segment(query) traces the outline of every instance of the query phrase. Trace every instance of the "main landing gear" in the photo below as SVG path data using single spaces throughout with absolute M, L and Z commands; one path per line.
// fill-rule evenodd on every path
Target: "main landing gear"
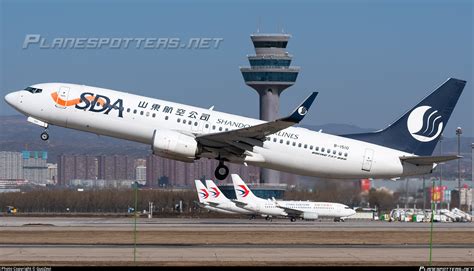
M 47 141 L 49 139 L 49 135 L 46 130 L 40 134 L 40 138 L 44 141 Z
M 290 220 L 291 222 L 295 222 L 296 220 L 296 218 L 295 217 L 291 217 Z
M 217 167 L 215 171 L 215 177 L 219 180 L 223 180 L 228 176 L 229 172 L 229 168 L 226 166 L 225 166 L 223 161 L 220 161 L 218 166 Z

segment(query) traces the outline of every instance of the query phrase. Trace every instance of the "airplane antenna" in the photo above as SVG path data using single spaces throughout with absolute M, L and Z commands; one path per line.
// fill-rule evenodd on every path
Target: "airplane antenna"
M 260 33 L 261 23 L 261 18 L 259 15 L 257 23 L 257 33 Z

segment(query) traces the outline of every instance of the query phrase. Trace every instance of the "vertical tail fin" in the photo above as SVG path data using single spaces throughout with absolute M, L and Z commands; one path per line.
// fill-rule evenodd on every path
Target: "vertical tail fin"
M 219 203 L 221 203 L 229 201 L 229 200 L 220 190 L 212 180 L 206 180 L 206 185 L 208 189 L 210 196 L 209 198 L 214 202 Z
M 204 185 L 200 180 L 195 180 L 195 184 L 198 196 L 199 202 L 200 203 L 206 203 L 209 199 L 209 193 L 207 189 Z
M 391 125 L 380 131 L 369 133 L 342 135 L 345 137 L 368 142 L 411 153 L 422 156 L 426 156 L 431 155 L 439 139 L 464 88 L 466 81 L 450 78 L 419 103 Z
M 240 177 L 239 175 L 235 174 L 231 174 L 232 182 L 233 180 L 234 189 L 236 194 L 237 200 L 243 202 L 247 202 L 256 200 L 260 199 L 253 194 L 253 193 L 244 182 Z

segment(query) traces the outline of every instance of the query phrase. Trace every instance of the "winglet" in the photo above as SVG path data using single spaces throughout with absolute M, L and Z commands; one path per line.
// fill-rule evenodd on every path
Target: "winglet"
M 281 119 L 284 121 L 292 122 L 294 123 L 298 123 L 302 120 L 309 110 L 313 102 L 318 94 L 318 92 L 313 92 L 305 99 L 288 117 Z

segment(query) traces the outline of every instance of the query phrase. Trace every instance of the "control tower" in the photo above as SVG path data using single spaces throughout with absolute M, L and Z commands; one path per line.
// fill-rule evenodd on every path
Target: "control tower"
M 277 119 L 279 111 L 279 99 L 281 92 L 294 84 L 299 72 L 299 67 L 290 66 L 292 58 L 285 50 L 291 35 L 287 34 L 263 34 L 257 33 L 250 36 L 255 49 L 255 55 L 247 56 L 251 67 L 241 67 L 240 69 L 246 84 L 254 89 L 258 92 L 260 99 L 260 120 L 271 121 Z M 261 169 L 261 183 L 279 183 L 279 172 L 268 169 Z

